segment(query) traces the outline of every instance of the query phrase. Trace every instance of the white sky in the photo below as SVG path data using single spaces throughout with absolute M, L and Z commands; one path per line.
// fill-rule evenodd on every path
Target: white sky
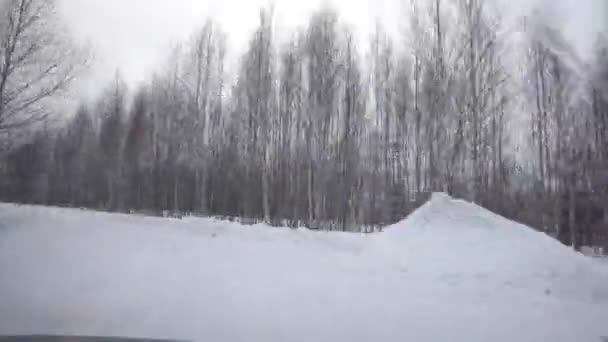
M 78 39 L 89 43 L 93 47 L 95 58 L 93 67 L 81 82 L 81 94 L 91 96 L 113 76 L 116 69 L 120 69 L 128 84 L 134 84 L 147 78 L 149 74 L 167 58 L 167 48 L 173 43 L 186 40 L 196 28 L 201 27 L 208 15 L 214 18 L 229 35 L 229 48 L 234 55 L 240 53 L 258 22 L 258 8 L 268 4 L 267 0 L 59 0 L 60 11 Z M 360 39 L 367 38 L 377 17 L 385 23 L 389 32 L 398 32 L 400 25 L 404 25 L 404 12 L 409 0 L 274 0 L 277 32 L 284 35 L 307 21 L 308 15 L 328 1 L 337 8 L 343 21 L 352 27 Z M 566 34 L 582 54 L 586 53 L 593 31 L 599 29 L 608 22 L 608 0 L 498 0 L 510 15 L 520 14 L 539 4 L 550 11 Z

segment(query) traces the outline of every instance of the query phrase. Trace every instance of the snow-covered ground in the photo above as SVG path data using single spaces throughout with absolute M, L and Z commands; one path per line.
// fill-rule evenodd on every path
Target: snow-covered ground
M 467 341 L 568 341 L 600 342 L 602 336 L 608 336 L 608 265 L 576 253 L 545 236 L 467 203 L 438 194 L 409 218 L 379 234 L 365 235 L 270 228 L 261 225 L 249 227 L 207 219 L 192 218 L 178 220 L 98 213 L 78 210 L 0 204 L 0 334 L 69 334 L 167 338 L 203 341 Z

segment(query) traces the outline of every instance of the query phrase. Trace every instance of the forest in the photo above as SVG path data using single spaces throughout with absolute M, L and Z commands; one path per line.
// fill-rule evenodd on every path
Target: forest
M 166 65 L 136 87 L 128 87 L 118 71 L 93 102 L 83 101 L 73 113 L 52 114 L 71 118 L 54 125 L 46 106 L 76 76 L 77 62 L 57 53 L 72 53 L 72 48 L 59 49 L 52 30 L 42 30 L 50 1 L 10 0 L 0 22 L 0 129 L 3 149 L 0 162 L 0 199 L 4 201 L 162 215 L 199 215 L 284 226 L 343 231 L 374 231 L 403 219 L 433 192 L 443 192 L 476 203 L 506 217 L 542 230 L 577 248 L 583 245 L 608 244 L 608 37 L 597 33 L 591 56 L 582 59 L 558 28 L 533 13 L 507 25 L 493 0 L 461 0 L 403 1 L 400 36 L 389 35 L 379 20 L 366 46 L 330 4 L 321 7 L 287 39 L 277 39 L 272 5 L 259 10 L 259 23 L 238 63 L 228 63 L 228 34 L 211 18 L 168 53 Z

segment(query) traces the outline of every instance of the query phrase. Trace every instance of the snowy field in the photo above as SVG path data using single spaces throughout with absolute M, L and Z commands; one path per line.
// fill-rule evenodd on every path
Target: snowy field
M 432 200 L 407 219 L 379 234 L 365 235 L 270 228 L 260 225 L 251 227 L 199 218 L 177 220 L 99 213 L 77 210 L 0 204 L 0 334 L 67 334 L 167 338 L 203 341 L 381 341 L 449 342 L 503 341 L 600 342 L 608 333 L 608 264 L 578 254 L 546 236 L 467 203 L 453 200 L 444 195 L 434 195 Z

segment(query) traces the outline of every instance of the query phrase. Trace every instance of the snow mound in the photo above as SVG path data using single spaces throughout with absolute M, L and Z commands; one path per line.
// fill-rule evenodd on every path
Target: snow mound
M 423 273 L 456 282 L 463 278 L 487 281 L 518 288 L 532 288 L 543 293 L 596 301 L 600 300 L 608 301 L 608 279 L 605 270 L 597 267 L 598 263 L 567 247 L 551 237 L 526 226 L 509 220 L 472 203 L 454 199 L 444 193 L 434 193 L 429 201 L 404 220 L 386 229 L 383 238 L 392 245 L 389 249 L 401 260 L 403 267 Z

